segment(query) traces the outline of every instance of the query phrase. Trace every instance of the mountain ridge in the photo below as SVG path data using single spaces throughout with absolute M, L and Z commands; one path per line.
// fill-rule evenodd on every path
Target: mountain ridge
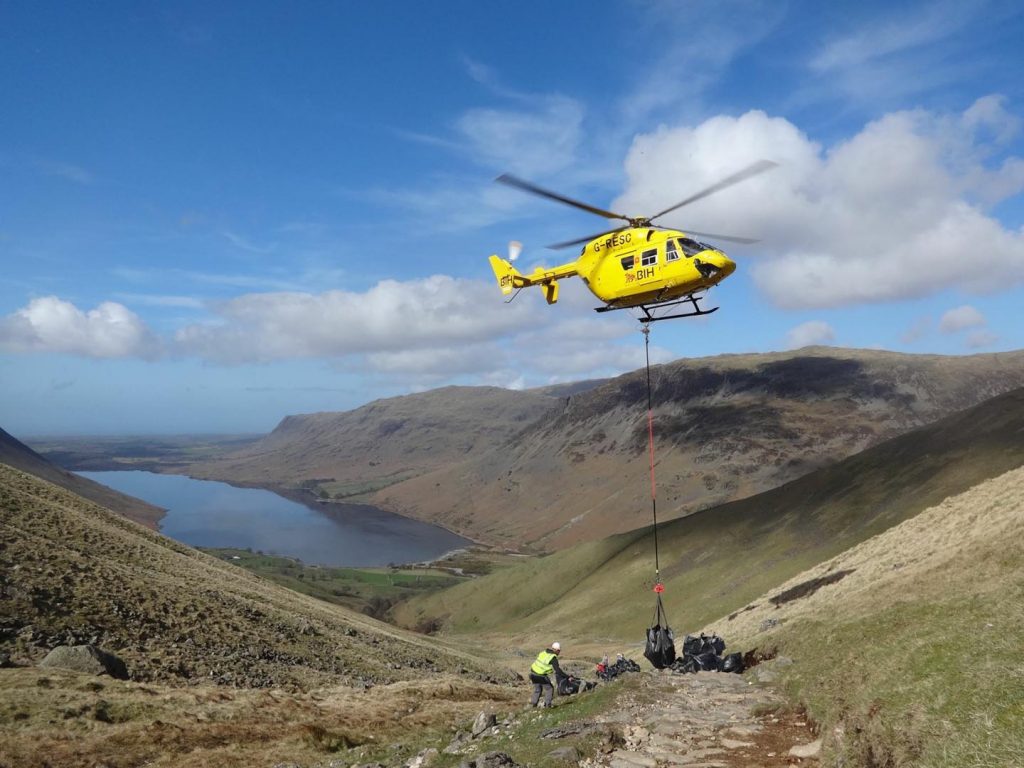
M 659 515 L 668 520 L 774 487 L 953 412 L 1024 384 L 1024 352 L 955 357 L 813 347 L 791 352 L 721 356 L 680 361 L 651 367 Z M 644 525 L 649 515 L 645 372 L 641 368 L 569 398 L 560 410 L 530 424 L 511 441 L 470 459 L 384 488 L 372 497 L 378 506 L 442 525 L 470 537 L 502 545 L 551 550 Z

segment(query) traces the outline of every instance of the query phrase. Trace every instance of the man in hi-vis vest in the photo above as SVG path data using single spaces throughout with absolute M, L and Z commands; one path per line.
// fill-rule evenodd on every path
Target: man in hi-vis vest
M 557 659 L 561 649 L 559 642 L 553 642 L 549 648 L 544 651 L 540 652 L 530 668 L 530 679 L 533 684 L 533 692 L 530 704 L 537 707 L 542 691 L 544 695 L 543 707 L 551 707 L 554 688 L 548 675 L 554 673 L 562 674 Z

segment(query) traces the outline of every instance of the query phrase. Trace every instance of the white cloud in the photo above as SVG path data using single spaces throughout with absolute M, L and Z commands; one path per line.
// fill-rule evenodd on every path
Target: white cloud
M 939 321 L 939 329 L 944 333 L 955 333 L 966 329 L 984 326 L 986 322 L 984 315 L 974 307 L 969 305 L 964 305 L 945 312 Z
M 633 319 L 625 313 L 598 317 L 592 312 L 593 300 L 584 302 L 579 294 L 589 294 L 579 281 L 567 283 L 563 296 L 569 300 L 549 308 L 537 291 L 526 291 L 512 304 L 503 304 L 496 284 L 437 275 L 425 279 L 402 282 L 386 279 L 364 292 L 330 291 L 319 293 L 287 292 L 253 293 L 222 302 L 207 301 L 202 305 L 212 317 L 182 326 L 169 341 L 161 342 L 135 314 L 121 304 L 107 301 L 88 313 L 57 297 L 38 299 L 0 322 L 0 349 L 15 352 L 44 351 L 102 357 L 154 357 L 164 352 L 216 364 L 260 363 L 294 359 L 322 359 L 344 371 L 360 370 L 404 387 L 430 388 L 455 381 L 522 387 L 578 378 L 612 376 L 643 365 L 643 344 Z M 193 306 L 187 297 L 142 295 L 139 302 L 162 306 Z M 653 345 L 652 362 L 671 360 L 671 352 Z
M 876 20 L 852 33 L 829 42 L 811 61 L 811 68 L 821 71 L 830 71 L 854 67 L 941 40 L 961 28 L 978 10 L 976 6 L 957 2 L 939 2 L 905 11 L 888 19 Z
M 366 358 L 370 367 L 377 372 L 385 373 L 408 374 L 449 377 L 477 373 L 484 370 L 502 367 L 507 361 L 501 344 L 478 342 L 446 347 L 433 345 L 409 349 L 369 353 Z
M 385 279 L 364 293 L 332 291 L 317 294 L 293 292 L 248 294 L 214 306 L 218 319 L 212 323 L 190 325 L 178 331 L 175 339 L 180 350 L 214 361 L 237 362 L 312 357 L 342 357 L 353 354 L 410 352 L 486 340 L 505 334 L 526 321 L 531 305 L 530 299 L 499 309 L 495 285 L 437 275 L 425 279 L 403 282 Z
M 581 128 L 584 112 L 580 103 L 567 97 L 553 95 L 538 98 L 537 108 L 533 110 L 472 108 L 460 116 L 456 125 L 458 131 L 468 143 L 471 152 L 478 161 L 497 170 L 508 170 L 530 176 L 541 176 L 558 171 L 573 164 L 582 135 Z
M 100 358 L 136 357 L 153 358 L 160 354 L 160 344 L 139 317 L 123 305 L 115 302 L 105 302 L 85 313 L 71 303 L 52 296 L 34 299 L 25 307 L 0 320 L 0 347 L 14 352 L 47 352 L 64 353 Z
M 592 311 L 593 302 L 559 302 L 555 308 L 544 305 L 538 291 L 527 291 L 512 304 L 502 305 L 497 287 L 491 283 L 438 276 L 410 282 L 383 281 L 365 292 L 285 293 L 252 294 L 210 307 L 217 317 L 211 322 L 190 324 L 177 332 L 175 351 L 218 363 L 266 362 L 294 358 L 326 358 L 349 371 L 354 366 L 401 382 L 404 387 L 427 388 L 456 381 L 535 387 L 555 376 L 565 379 L 614 375 L 643 366 L 643 343 L 630 316 L 596 317 Z M 653 363 L 672 359 L 671 352 L 655 346 L 650 350 Z M 565 286 L 567 299 L 586 289 L 570 282 Z
M 756 284 L 777 305 L 790 308 L 826 307 L 893 300 L 932 294 L 951 287 L 977 292 L 1004 290 L 1024 281 L 1024 232 L 1006 229 L 968 196 L 992 200 L 992 190 L 984 188 L 996 172 L 1004 195 L 1018 190 L 1024 178 L 1017 179 L 1019 158 L 1010 158 L 994 172 L 984 164 L 991 147 L 980 133 L 981 124 L 991 133 L 1012 120 L 988 101 L 977 112 L 951 117 L 921 111 L 892 113 L 870 124 L 850 139 L 827 149 L 813 142 L 788 121 L 755 110 L 738 117 L 717 116 L 694 127 L 665 128 L 636 138 L 626 160 L 627 190 L 611 207 L 629 214 L 651 214 L 759 158 L 780 162 L 778 170 L 745 182 L 669 215 L 661 222 L 706 231 L 763 237 L 755 249 L 769 258 L 751 268 Z
M 970 78 L 983 79 L 987 63 L 977 53 L 978 29 L 972 34 L 970 27 L 981 19 L 991 25 L 994 13 L 991 4 L 942 0 L 906 7 L 894 4 L 891 12 L 870 15 L 867 22 L 828 41 L 809 58 L 807 83 L 796 97 L 797 101 L 806 99 L 839 101 L 843 109 L 859 103 L 876 114 L 879 106 L 908 103 L 915 94 L 949 88 Z
M 813 320 L 801 324 L 789 330 L 786 335 L 786 343 L 788 348 L 793 349 L 814 345 L 827 344 L 835 340 L 835 330 L 827 323 L 820 320 Z

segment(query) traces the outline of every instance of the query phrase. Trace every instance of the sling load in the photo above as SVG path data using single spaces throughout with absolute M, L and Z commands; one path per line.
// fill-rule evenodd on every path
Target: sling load
M 663 669 L 670 666 L 675 660 L 676 656 L 673 633 L 669 625 L 662 599 L 664 587 L 660 577 L 660 567 L 658 541 L 654 455 L 652 393 L 650 369 L 649 346 L 650 326 L 648 322 L 644 322 L 643 329 L 645 349 L 647 393 L 650 478 L 655 562 L 655 584 L 653 590 L 655 594 L 655 611 L 652 625 L 647 631 L 644 655 L 656 669 Z

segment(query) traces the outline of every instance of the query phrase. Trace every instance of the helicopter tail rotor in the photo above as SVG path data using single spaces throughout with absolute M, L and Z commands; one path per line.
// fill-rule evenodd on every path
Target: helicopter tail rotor
M 521 242 L 512 240 L 509 244 L 508 249 L 508 262 L 515 262 L 521 253 L 523 246 Z

